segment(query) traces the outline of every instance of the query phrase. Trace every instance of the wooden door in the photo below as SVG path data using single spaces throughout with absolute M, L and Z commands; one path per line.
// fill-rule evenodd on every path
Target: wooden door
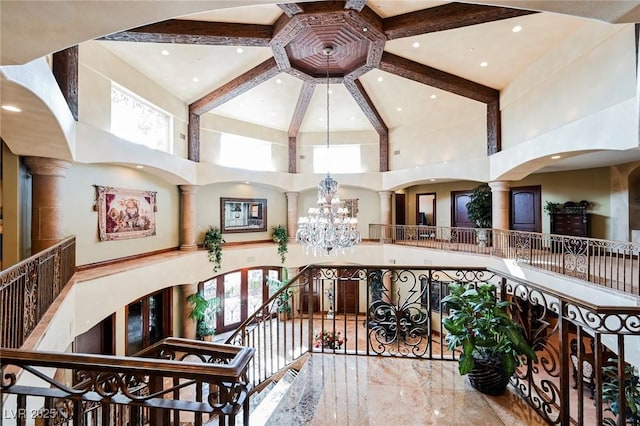
M 517 187 L 511 189 L 511 199 L 510 204 L 511 208 L 510 221 L 510 229 L 514 230 L 532 232 L 541 232 L 541 186 L 528 186 L 526 187 Z
M 336 306 L 334 308 L 336 313 L 347 314 L 347 313 L 356 314 L 359 310 L 359 280 L 356 278 L 349 278 L 350 274 L 347 270 L 345 273 L 338 271 L 338 275 L 345 278 L 339 278 L 337 288 Z
M 398 225 L 406 225 L 405 203 L 406 199 L 405 198 L 405 194 L 401 193 L 395 193 L 395 224 Z
M 472 191 L 451 191 L 452 209 L 452 214 L 451 227 L 463 227 L 474 228 L 475 224 L 469 219 L 466 205 L 471 200 Z

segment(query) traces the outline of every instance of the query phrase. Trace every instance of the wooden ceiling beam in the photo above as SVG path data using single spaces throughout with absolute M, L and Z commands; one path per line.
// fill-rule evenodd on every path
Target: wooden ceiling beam
M 290 124 L 288 132 L 288 137 L 297 137 L 301 125 L 309 105 L 316 85 L 311 82 L 304 82 L 301 90 L 298 99 Z
M 272 37 L 272 25 L 245 24 L 172 19 L 104 36 L 98 40 L 161 43 L 195 44 L 204 45 L 245 46 L 261 46 L 268 47 Z
M 364 8 L 366 4 L 366 0 L 347 0 L 344 8 L 354 10 L 360 12 Z
M 383 20 L 383 30 L 388 40 L 409 37 L 422 34 L 453 29 L 531 14 L 539 12 L 533 11 L 473 4 L 459 3 L 455 2 L 394 16 Z
M 361 83 L 358 79 L 355 80 L 345 79 L 343 83 L 374 128 L 379 134 L 387 133 L 388 129 L 379 113 Z
M 208 94 L 189 105 L 189 109 L 190 113 L 201 115 L 217 107 L 277 75 L 279 72 L 275 59 L 271 58 L 267 60 Z
M 278 6 L 288 17 L 292 17 L 303 12 L 303 11 L 302 7 L 298 4 L 294 3 L 289 3 L 285 4 L 278 4 Z
M 499 99 L 499 91 L 495 89 L 431 67 L 427 66 L 384 51 L 379 68 L 384 71 L 424 84 L 484 103 L 489 103 Z

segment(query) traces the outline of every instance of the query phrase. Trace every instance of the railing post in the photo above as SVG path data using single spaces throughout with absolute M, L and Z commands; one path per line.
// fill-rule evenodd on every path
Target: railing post
M 565 301 L 561 300 L 559 302 L 559 333 L 560 337 L 559 342 L 559 360 L 561 368 L 560 369 L 560 407 L 559 420 L 561 425 L 567 425 L 571 424 L 570 419 L 570 396 L 569 392 L 570 380 L 569 376 L 570 364 L 570 360 L 568 356 L 568 343 L 569 322 L 566 318 L 566 313 L 567 305 Z

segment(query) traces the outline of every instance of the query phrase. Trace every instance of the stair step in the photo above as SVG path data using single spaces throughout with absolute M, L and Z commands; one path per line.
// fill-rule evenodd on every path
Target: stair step
M 260 392 L 260 395 L 265 394 L 263 398 L 251 413 L 250 416 L 250 422 L 251 426 L 261 426 L 266 425 L 267 421 L 274 410 L 286 394 L 298 373 L 293 370 L 288 370 L 278 382 L 271 388 L 268 387 L 264 390 Z

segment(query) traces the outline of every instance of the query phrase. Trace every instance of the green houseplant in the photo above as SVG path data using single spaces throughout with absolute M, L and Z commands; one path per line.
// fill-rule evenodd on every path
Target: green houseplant
M 221 231 L 216 227 L 210 226 L 205 233 L 203 245 L 208 251 L 208 260 L 214 265 L 213 272 L 217 272 L 221 268 L 222 252 L 222 244 L 226 242 L 222 237 Z
M 453 283 L 449 287 L 450 294 L 442 299 L 443 308 L 450 310 L 449 316 L 441 321 L 447 332 L 446 341 L 450 351 L 458 349 L 461 351 L 459 359 L 459 372 L 463 375 L 469 374 L 470 381 L 473 387 L 484 393 L 498 395 L 504 393 L 510 377 L 514 374 L 517 366 L 524 362 L 526 358 L 537 360 L 536 354 L 525 339 L 520 326 L 505 312 L 512 302 L 499 300 L 496 296 L 494 286 L 484 283 L 478 285 Z
M 546 213 L 550 215 L 559 212 L 561 208 L 561 204 L 557 202 L 547 201 L 546 201 L 543 208 Z
M 602 394 L 602 401 L 607 404 L 607 410 L 617 416 L 619 415 L 619 397 L 622 391 L 625 399 L 626 411 L 626 424 L 640 425 L 640 379 L 637 368 L 628 364 L 625 365 L 624 382 L 623 390 L 621 391 L 617 376 L 618 376 L 618 369 L 617 367 L 618 359 L 613 358 L 608 360 L 608 364 L 602 368 L 603 375 Z M 618 424 L 612 419 L 604 419 L 604 424 L 608 426 Z
M 484 183 L 474 188 L 469 201 L 466 205 L 467 209 L 468 218 L 474 223 L 477 228 L 491 228 L 492 224 L 492 198 L 491 189 L 488 184 Z
M 469 201 L 466 205 L 468 218 L 475 224 L 476 228 L 480 228 L 476 232 L 479 247 L 486 247 L 490 232 L 487 228 L 491 228 L 492 224 L 492 198 L 491 189 L 488 184 L 484 183 L 474 188 Z
M 290 301 L 292 294 L 292 290 L 285 290 L 278 296 L 277 303 L 277 308 L 279 316 L 283 320 L 291 318 L 292 309 Z M 276 279 L 271 278 L 267 278 L 267 284 L 272 291 L 276 292 L 288 284 L 288 275 L 285 267 L 283 274 L 285 278 L 281 281 Z
M 286 227 L 282 225 L 277 225 L 272 228 L 272 237 L 273 241 L 277 246 L 277 251 L 281 258 L 281 262 L 284 264 L 288 250 L 287 244 L 288 242 L 287 237 L 288 239 Z
M 196 331 L 196 337 L 201 340 L 205 340 L 209 336 L 213 336 L 215 333 L 215 318 L 221 311 L 219 298 L 207 299 L 200 293 L 195 293 L 188 296 L 186 300 L 191 304 L 191 310 L 188 316 L 188 318 L 197 322 Z

